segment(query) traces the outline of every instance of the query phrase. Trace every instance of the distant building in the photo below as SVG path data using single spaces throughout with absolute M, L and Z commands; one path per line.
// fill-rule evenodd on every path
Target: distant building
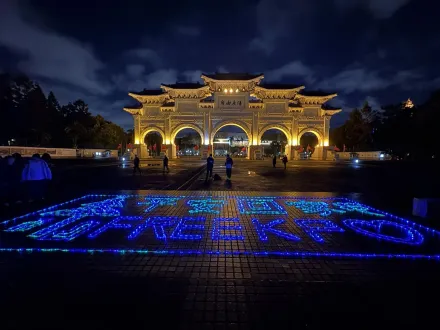
M 410 109 L 414 107 L 414 105 L 411 99 L 409 97 L 408 100 L 403 103 L 403 107 L 408 109 L 408 108 Z

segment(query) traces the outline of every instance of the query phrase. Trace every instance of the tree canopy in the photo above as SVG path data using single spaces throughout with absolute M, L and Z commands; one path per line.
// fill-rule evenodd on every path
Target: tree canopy
M 25 76 L 12 76 L 8 74 L 0 74 L 0 121 L 3 125 L 0 131 L 0 145 L 9 145 L 13 140 L 15 145 L 50 147 L 89 148 L 102 148 L 115 149 L 119 144 L 132 142 L 132 132 L 126 132 L 119 126 L 105 119 L 100 115 L 95 116 L 90 113 L 87 103 L 80 99 L 61 106 L 52 90 L 46 97 L 39 85 Z
M 355 151 L 360 151 L 377 150 L 384 151 L 407 158 L 416 159 L 425 159 L 439 157 L 440 151 L 440 146 L 435 136 L 436 126 L 440 119 L 440 89 L 432 94 L 428 101 L 420 106 L 410 106 L 405 102 L 393 105 L 384 106 L 379 110 L 373 110 L 367 101 L 361 109 L 355 109 L 350 113 L 349 117 L 342 126 L 332 129 L 330 136 L 331 144 L 338 146 L 341 150 L 345 144 L 346 150 Z

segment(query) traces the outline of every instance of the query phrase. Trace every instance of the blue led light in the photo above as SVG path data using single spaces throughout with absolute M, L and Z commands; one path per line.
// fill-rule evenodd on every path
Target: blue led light
M 100 224 L 99 223 L 98 221 L 97 221 L 90 220 L 79 224 L 68 230 L 64 230 L 57 233 L 54 233 L 52 237 L 51 236 L 51 240 L 63 240 L 70 241 L 74 239 L 82 234 L 86 232 L 90 229 Z
M 342 214 L 349 212 L 356 212 L 367 215 L 384 217 L 383 213 L 376 213 L 369 207 L 356 202 L 351 201 L 347 202 L 333 202 L 332 205 L 335 208 L 331 208 L 327 202 L 321 201 L 312 201 L 301 199 L 302 200 L 291 201 L 287 201 L 284 203 L 288 206 L 293 206 L 301 210 L 305 214 L 318 214 L 323 217 L 327 217 L 333 213 Z
M 339 232 L 344 232 L 344 229 L 340 227 L 333 222 L 329 220 L 320 220 L 294 219 L 295 223 L 308 234 L 311 238 L 317 242 L 324 242 L 324 238 L 322 237 L 320 233 Z
M 29 237 L 51 241 L 46 243 L 47 248 L 4 248 L 0 251 L 37 252 L 110 253 L 152 253 L 158 255 L 220 255 L 227 256 L 240 255 L 263 256 L 356 258 L 390 258 L 439 259 L 438 254 L 421 255 L 408 253 L 404 254 L 374 253 L 378 243 L 374 243 L 369 247 L 374 250 L 358 253 L 348 252 L 355 248 L 356 240 L 331 240 L 342 252 L 323 251 L 322 253 L 308 252 L 315 245 L 302 244 L 296 246 L 307 251 L 295 251 L 295 243 L 300 240 L 324 242 L 323 233 L 340 232 L 344 230 L 337 225 L 343 222 L 348 235 L 362 235 L 375 239 L 416 246 L 424 243 L 424 239 L 431 240 L 440 238 L 440 232 L 436 230 L 373 208 L 345 198 L 325 197 L 264 196 L 260 197 L 236 196 L 203 197 L 191 192 L 187 196 L 89 195 L 2 222 L 5 232 L 30 232 Z M 142 236 L 141 241 L 129 243 L 142 246 L 134 249 L 123 248 L 124 242 L 116 242 L 121 248 L 97 248 L 81 249 L 71 248 L 67 245 L 62 248 L 54 247 L 55 242 L 62 240 L 70 242 L 85 233 L 92 240 L 109 230 L 126 230 L 130 239 Z M 315 216 L 294 221 L 310 238 L 295 235 L 282 226 L 288 220 L 285 209 L 288 205 L 296 207 L 305 213 L 328 217 L 321 220 Z M 241 241 L 250 239 L 250 246 L 246 240 L 246 249 L 225 245 L 218 250 L 208 250 L 210 238 L 206 243 L 206 228 L 212 228 L 211 236 L 212 240 Z M 222 213 L 222 209 L 228 200 L 232 200 L 231 205 L 243 218 L 224 218 L 184 217 L 185 214 L 200 214 L 217 215 Z M 374 221 L 346 219 L 349 212 L 354 212 L 382 218 Z M 178 207 L 181 199 L 188 209 L 169 208 L 161 210 L 166 216 L 158 216 L 152 212 L 163 206 Z M 194 250 L 183 247 L 179 240 L 188 242 L 197 241 L 198 249 Z M 260 214 L 265 218 L 252 219 L 251 224 L 248 217 L 242 216 L 252 214 Z M 426 249 L 433 249 L 439 245 L 433 244 L 426 245 Z M 280 238 L 287 240 L 282 246 L 277 244 Z M 250 233 L 244 237 L 244 225 Z M 274 243 L 258 244 L 258 240 L 265 242 L 272 242 L 272 238 Z M 387 249 L 390 245 L 381 245 L 380 249 Z M 152 230 L 146 235 L 142 235 L 144 230 Z M 135 216 L 146 212 L 151 212 L 144 216 Z M 335 248 L 333 244 L 323 248 Z M 361 250 L 369 249 L 365 244 Z M 125 203 L 131 197 L 133 202 Z M 156 238 L 162 241 L 158 245 Z M 343 247 L 341 243 L 350 245 Z M 10 240 L 11 244 L 18 241 Z M 230 250 L 223 250 L 228 246 Z
M 299 201 L 287 201 L 284 203 L 288 206 L 293 206 L 299 209 L 305 214 L 318 214 L 321 216 L 326 217 L 324 216 L 329 216 L 332 212 L 333 211 L 337 213 L 345 213 L 345 211 L 332 210 L 329 206 L 327 202 L 321 201 L 320 201 L 319 201 L 297 200 Z
M 152 197 L 148 196 L 149 197 L 145 197 L 145 201 L 141 202 L 138 202 L 138 205 L 148 205 L 148 206 L 144 211 L 145 213 L 150 212 L 155 209 L 162 206 L 177 206 L 177 202 L 183 198 L 181 197 L 176 197 L 156 196 Z
M 283 215 L 287 213 L 282 206 L 278 204 L 275 198 L 271 197 L 241 197 L 237 198 L 238 208 L 240 214 L 253 215 Z
M 384 217 L 384 214 L 375 212 L 369 207 L 361 204 L 357 202 L 333 202 L 332 205 L 336 207 L 340 210 L 342 210 L 348 212 L 356 212 L 367 215 Z
M 147 254 L 158 255 L 199 255 L 228 256 L 251 256 L 264 257 L 271 256 L 297 258 L 338 258 L 361 259 L 399 259 L 422 260 L 433 260 L 440 261 L 440 255 L 436 254 L 431 255 L 417 254 L 412 254 L 362 253 L 338 253 L 324 252 L 284 251 L 266 251 L 262 252 L 240 251 L 213 251 L 191 250 L 159 250 L 137 249 L 116 249 L 70 248 L 0 248 L 0 252 L 7 252 L 30 253 L 38 252 L 47 253 L 69 253 L 92 254 L 98 253 L 127 254 L 139 254 L 143 255 Z
M 214 215 L 220 214 L 220 212 L 223 206 L 226 202 L 226 201 L 222 199 L 217 199 L 207 198 L 205 199 L 191 199 L 187 201 L 187 205 L 191 207 L 192 209 L 188 211 L 191 214 L 203 213 L 212 214 L 216 214 Z
M 128 238 L 133 239 L 137 237 L 145 230 L 149 227 L 152 227 L 154 230 L 156 238 L 162 240 L 166 240 L 167 238 L 166 232 L 164 227 L 168 227 L 176 223 L 179 219 L 179 217 L 154 216 L 153 216 L 147 218 L 144 222 L 139 225 L 129 234 Z
M 244 240 L 244 236 L 242 234 L 242 227 L 238 218 L 214 218 L 213 221 L 212 235 L 211 236 L 212 240 Z M 234 231 L 230 234 L 226 234 L 225 231 Z M 235 232 L 239 230 L 239 233 Z
M 376 239 L 388 241 L 395 243 L 401 243 L 411 245 L 419 245 L 423 243 L 424 239 L 423 235 L 415 229 L 411 227 L 399 224 L 391 221 L 383 220 L 371 220 L 369 221 L 353 219 L 347 219 L 342 221 L 346 226 L 360 234 L 376 238 Z M 391 236 L 387 234 L 380 232 L 387 227 L 399 230 L 403 235 L 403 237 L 397 237 Z
M 88 235 L 88 238 L 95 238 L 101 234 L 109 229 L 127 229 L 132 227 L 132 224 L 126 223 L 120 223 L 120 222 L 125 220 L 134 221 L 139 221 L 143 219 L 143 217 L 137 216 L 122 216 L 117 218 L 116 218 L 102 226 L 93 232 Z
M 22 232 L 30 230 L 43 225 L 44 224 L 48 222 L 49 221 L 45 221 L 42 219 L 40 219 L 35 221 L 31 221 L 25 222 L 20 224 L 9 228 L 4 231 L 8 232 Z M 49 218 L 52 220 L 55 218 Z
M 180 240 L 198 240 L 202 239 L 202 234 L 185 234 L 181 232 L 188 230 L 204 230 L 204 223 L 206 219 L 205 217 L 182 217 L 174 230 L 170 236 L 171 239 Z M 194 222 L 197 224 L 188 224 L 188 222 Z
M 290 233 L 284 232 L 278 229 L 273 228 L 280 224 L 284 224 L 286 221 L 283 219 L 278 219 L 271 221 L 270 222 L 266 224 L 262 224 L 258 219 L 252 219 L 252 223 L 253 223 L 256 230 L 261 241 L 268 241 L 267 232 L 271 233 L 277 236 L 293 241 L 298 241 L 301 239 L 295 235 Z
M 29 237 L 41 240 L 50 240 L 56 235 L 60 228 L 64 227 L 81 219 L 92 216 L 98 217 L 115 217 L 120 215 L 120 211 L 119 209 L 123 207 L 123 203 L 127 197 L 125 196 L 116 196 L 118 197 L 107 199 L 102 201 L 83 204 L 79 207 L 68 209 L 64 209 L 53 211 L 47 211 L 39 213 L 42 217 L 53 216 L 60 217 L 67 216 L 67 218 L 35 232 L 29 235 Z M 77 235 L 79 235 L 91 228 L 90 226 L 81 227 L 85 230 Z

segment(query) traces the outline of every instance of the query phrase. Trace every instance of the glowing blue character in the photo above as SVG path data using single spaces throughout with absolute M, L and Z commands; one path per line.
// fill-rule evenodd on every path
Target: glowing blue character
M 147 208 L 143 211 L 146 213 L 151 211 L 159 207 L 164 206 L 177 206 L 177 202 L 182 198 L 180 197 L 173 197 L 161 196 L 157 196 L 155 197 L 145 197 L 145 201 L 141 202 L 138 202 L 138 205 L 147 205 Z
M 239 218 L 214 218 L 213 221 L 213 227 L 211 236 L 212 240 L 244 240 L 244 237 L 242 233 L 242 227 L 239 223 Z M 231 231 L 233 233 L 227 233 Z
M 311 238 L 317 242 L 324 242 L 324 238 L 322 237 L 321 233 L 337 232 L 344 232 L 344 230 L 333 222 L 329 220 L 300 220 L 298 219 L 294 222 L 307 233 Z
M 88 235 L 88 238 L 95 238 L 106 231 L 110 229 L 127 229 L 132 227 L 132 224 L 128 223 L 121 223 L 121 221 L 139 221 L 143 219 L 143 217 L 139 216 L 122 216 L 117 218 L 116 218 L 109 222 L 105 224 Z
M 240 213 L 250 215 L 282 215 L 287 213 L 282 206 L 278 204 L 275 198 L 259 197 L 251 197 L 249 198 L 237 198 L 238 208 Z
M 386 215 L 379 213 L 375 212 L 369 207 L 361 204 L 357 202 L 335 202 L 331 204 L 338 209 L 332 209 L 336 212 L 355 212 L 368 215 L 375 216 L 383 217 Z
M 170 237 L 171 239 L 182 240 L 198 240 L 202 239 L 202 234 L 194 234 L 184 233 L 184 231 L 192 231 L 196 230 L 199 231 L 203 231 L 205 227 L 204 224 L 206 217 L 182 217 L 178 224 L 172 233 Z
M 298 241 L 301 239 L 300 238 L 293 234 L 285 232 L 275 228 L 274 227 L 280 224 L 284 224 L 286 220 L 282 219 L 278 219 L 271 221 L 270 222 L 266 224 L 262 224 L 258 219 L 252 219 L 252 222 L 254 225 L 258 234 L 260 240 L 263 241 L 268 241 L 267 233 L 270 233 L 288 240 L 294 241 Z
M 203 213 L 212 214 L 220 214 L 220 212 L 222 208 L 225 203 L 225 200 L 221 199 L 215 199 L 208 198 L 204 199 L 199 199 L 193 200 L 195 199 L 189 200 L 187 201 L 187 205 L 193 208 L 188 211 L 191 214 Z
M 332 209 L 330 207 L 327 202 L 321 201 L 313 201 L 303 200 L 299 200 L 297 201 L 287 201 L 285 202 L 287 206 L 293 206 L 299 209 L 305 214 L 318 214 L 321 216 L 328 216 L 332 213 Z M 339 213 L 345 213 L 345 211 L 343 212 L 336 212 Z
M 127 196 L 116 196 L 118 197 L 107 199 L 102 201 L 82 204 L 78 207 L 70 209 L 65 209 L 40 213 L 40 216 L 45 217 L 49 216 L 58 217 L 67 217 L 66 219 L 62 220 L 29 235 L 29 237 L 41 240 L 71 240 L 77 237 L 91 228 L 97 225 L 97 221 L 88 222 L 88 225 L 74 227 L 69 230 L 60 230 L 60 228 L 64 227 L 81 219 L 92 216 L 97 217 L 116 217 L 120 216 L 120 209 L 124 206 L 124 202 Z
M 342 222 L 349 228 L 360 234 L 382 240 L 410 245 L 421 245 L 424 240 L 424 236 L 418 231 L 412 227 L 385 220 L 372 220 L 370 221 L 354 219 L 347 219 Z M 403 237 L 393 236 L 390 234 L 392 232 L 401 233 Z
M 165 228 L 175 224 L 179 219 L 179 217 L 159 216 L 151 216 L 153 217 L 148 217 L 145 221 L 140 224 L 129 234 L 128 238 L 133 239 L 137 237 L 145 230 L 151 226 L 154 230 L 156 238 L 162 240 L 166 240 L 167 236 Z

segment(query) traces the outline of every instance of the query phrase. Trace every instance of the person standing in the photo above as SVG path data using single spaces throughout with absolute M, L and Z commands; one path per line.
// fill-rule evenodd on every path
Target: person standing
M 277 167 L 276 166 L 276 164 L 277 158 L 276 160 L 276 155 L 273 155 L 272 164 L 273 162 L 273 168 Z
M 285 154 L 282 160 L 282 161 L 284 165 L 284 169 L 286 170 L 288 160 L 286 155 Z
M 29 202 L 32 202 L 34 200 L 40 200 L 45 198 L 46 193 L 49 181 L 52 179 L 52 174 L 48 165 L 40 156 L 39 154 L 34 154 L 29 160 L 28 164 L 26 164 L 23 170 L 22 175 L 22 180 L 26 183 L 28 191 L 29 198 Z
M 138 156 L 136 154 L 133 162 L 134 166 L 133 171 L 133 175 L 135 175 L 137 170 L 139 173 L 141 177 L 142 175 L 140 168 L 140 160 Z
M 226 173 L 227 179 L 225 180 L 231 180 L 232 170 L 233 165 L 233 161 L 229 154 L 227 154 L 226 157 L 225 168 L 226 166 Z
M 205 182 L 207 182 L 209 176 L 210 179 L 212 177 L 212 173 L 214 164 L 214 160 L 212 156 L 212 154 L 211 153 L 207 159 L 207 164 L 206 177 Z
M 167 171 L 168 174 L 169 172 L 169 168 L 168 166 L 169 160 L 167 156 L 168 155 L 164 155 L 163 162 L 163 173 L 165 173 L 165 168 Z

